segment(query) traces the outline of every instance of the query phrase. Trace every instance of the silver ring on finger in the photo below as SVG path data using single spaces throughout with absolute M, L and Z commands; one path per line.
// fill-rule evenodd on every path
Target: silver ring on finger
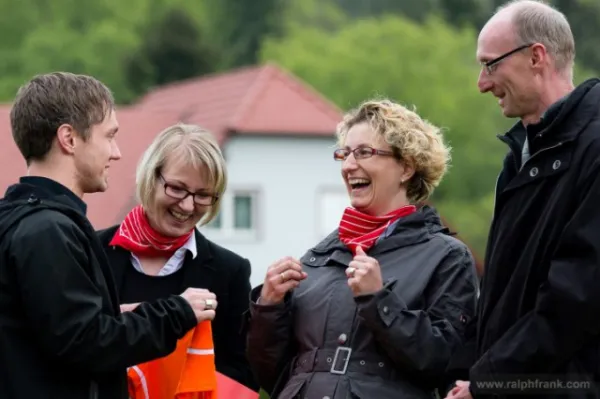
M 208 299 L 206 300 L 205 301 L 205 310 L 213 310 L 214 308 L 214 304 L 212 299 Z
M 349 267 L 348 270 L 348 274 L 352 277 L 354 277 L 356 269 L 352 267 Z
M 282 284 L 285 283 L 286 279 L 285 274 L 286 274 L 285 270 L 284 272 L 280 273 L 281 282 Z

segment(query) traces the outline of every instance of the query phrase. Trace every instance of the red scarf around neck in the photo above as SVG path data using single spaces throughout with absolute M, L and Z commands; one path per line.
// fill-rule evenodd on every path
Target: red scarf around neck
M 194 230 L 180 237 L 171 237 L 165 236 L 156 231 L 150 224 L 146 215 L 141 205 L 138 205 L 129 212 L 115 234 L 109 245 L 119 246 L 129 251 L 138 256 L 155 257 L 165 256 L 169 257 L 173 255 L 175 251 L 183 246 L 194 232 Z
M 351 207 L 346 208 L 341 219 L 339 229 L 339 239 L 356 255 L 356 249 L 359 245 L 365 252 L 374 245 L 376 241 L 391 223 L 404 216 L 408 216 L 416 211 L 416 207 L 412 205 L 402 207 L 383 216 L 372 216 L 361 212 Z

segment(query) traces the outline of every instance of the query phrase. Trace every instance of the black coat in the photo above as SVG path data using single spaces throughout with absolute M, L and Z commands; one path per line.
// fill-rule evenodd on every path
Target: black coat
M 0 398 L 7 399 L 47 398 L 52 399 L 127 399 L 126 367 L 167 355 L 175 349 L 177 341 L 196 325 L 196 319 L 190 306 L 182 297 L 175 296 L 141 306 L 135 311 L 120 316 L 117 296 L 105 253 L 85 215 L 67 195 L 55 195 L 39 187 L 27 184 L 19 184 L 9 188 L 5 197 L 0 203 L 0 230 L 8 228 L 12 217 L 17 216 L 17 221 L 0 240 Z M 25 216 L 22 212 L 32 212 Z
M 549 109 L 540 123 L 524 128 L 520 123 L 501 138 L 510 148 L 497 184 L 495 214 L 490 231 L 478 313 L 477 362 L 470 371 L 471 389 L 476 397 L 484 396 L 483 383 L 491 380 L 548 378 L 577 381 L 591 379 L 600 381 L 600 79 L 591 79 L 581 84 L 567 97 Z M 520 158 L 526 133 L 530 144 L 531 158 L 523 164 Z M 574 389 L 542 393 L 545 398 L 557 393 L 578 397 L 584 392 Z M 600 397 L 600 390 L 592 387 L 590 397 Z M 495 389 L 498 394 L 509 393 L 500 389 Z
M 212 324 L 216 370 L 257 391 L 258 387 L 254 380 L 245 356 L 246 342 L 246 335 L 243 329 L 244 315 L 249 306 L 249 301 L 251 265 L 248 260 L 206 239 L 197 229 L 195 235 L 198 255 L 194 258 L 187 252 L 182 268 L 183 276 L 183 284 L 172 294 L 178 294 L 190 287 L 207 289 L 216 295 L 218 302 L 216 316 Z M 117 289 L 122 288 L 126 269 L 132 267 L 130 252 L 120 247 L 108 246 L 119 225 L 98 232 L 101 242 L 107 253 Z
M 425 207 L 418 212 L 400 219 L 389 235 L 370 249 L 366 254 L 378 259 L 385 287 L 376 294 L 353 297 L 344 272 L 353 257 L 351 252 L 339 239 L 336 231 L 306 253 L 300 260 L 308 276 L 281 304 L 269 306 L 252 303 L 248 348 L 249 358 L 261 386 L 272 393 L 272 399 L 311 398 L 431 398 L 435 389 L 443 386 L 453 357 L 462 347 L 468 324 L 475 314 L 477 283 L 474 261 L 467 247 L 449 234 L 432 208 Z M 261 285 L 251 292 L 255 302 L 261 289 Z M 350 356 L 347 364 L 342 360 Z

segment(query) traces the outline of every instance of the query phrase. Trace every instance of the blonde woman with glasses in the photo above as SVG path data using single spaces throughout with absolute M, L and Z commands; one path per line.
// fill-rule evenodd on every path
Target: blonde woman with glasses
M 120 224 L 99 232 L 109 258 L 123 311 L 133 310 L 138 303 L 167 297 L 181 292 L 188 287 L 205 289 L 203 301 L 207 320 L 211 322 L 216 371 L 254 390 L 258 391 L 245 357 L 245 335 L 241 332 L 244 312 L 248 309 L 249 301 L 251 265 L 248 260 L 212 242 L 203 236 L 195 226 L 209 223 L 218 213 L 221 199 L 227 184 L 226 166 L 220 149 L 212 134 L 194 125 L 177 124 L 166 129 L 158 135 L 143 155 L 137 169 L 136 180 L 136 191 L 139 204 L 128 213 Z M 173 397 L 178 381 L 167 378 L 167 373 L 180 374 L 184 361 L 172 357 L 162 363 L 164 373 L 150 378 L 149 384 L 156 384 L 166 397 Z

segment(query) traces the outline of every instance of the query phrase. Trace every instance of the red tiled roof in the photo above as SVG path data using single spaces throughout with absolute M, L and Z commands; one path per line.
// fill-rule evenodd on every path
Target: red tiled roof
M 242 68 L 225 74 L 213 75 L 175 83 L 155 89 L 140 100 L 138 106 L 152 113 L 178 111 L 182 120 L 200 125 L 221 136 L 236 132 L 241 133 L 323 135 L 332 135 L 342 115 L 342 111 L 329 101 L 304 83 L 272 64 L 267 64 L 263 66 Z

